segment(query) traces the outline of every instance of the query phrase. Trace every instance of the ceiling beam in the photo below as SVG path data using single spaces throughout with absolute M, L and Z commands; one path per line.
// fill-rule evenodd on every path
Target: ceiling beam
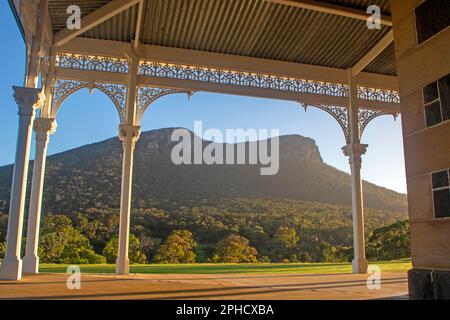
M 311 80 L 346 84 L 348 81 L 348 70 L 297 63 L 225 54 L 186 49 L 149 45 L 141 45 L 139 49 L 140 59 L 175 64 L 190 65 L 245 72 L 268 74 L 268 75 L 306 79 Z M 64 52 L 105 56 L 120 57 L 126 58 L 125 52 L 129 51 L 130 44 L 126 42 L 113 41 L 82 38 L 76 38 L 58 49 Z M 376 88 L 394 90 L 398 90 L 398 77 L 362 72 L 356 76 L 357 85 Z
M 129 75 L 125 74 L 100 71 L 82 70 L 57 67 L 55 67 L 55 78 L 58 79 L 70 80 L 81 81 L 96 81 L 100 82 L 121 84 L 126 85 L 128 81 L 128 76 Z
M 137 82 L 137 86 L 150 86 L 182 90 L 200 91 L 213 93 L 237 95 L 299 102 L 309 105 L 334 105 L 348 107 L 349 99 L 346 97 L 337 97 L 333 96 L 309 93 L 293 92 L 269 89 L 270 88 L 260 88 L 203 82 L 193 80 L 166 78 L 155 78 L 139 75 Z M 128 75 L 108 72 L 85 70 L 70 69 L 57 67 L 55 74 L 56 79 L 64 79 L 82 81 L 97 81 L 109 83 L 128 84 Z M 368 100 L 357 99 L 356 104 L 360 108 L 371 110 L 382 111 L 389 113 L 400 113 L 400 104 Z
M 304 9 L 316 11 L 324 13 L 332 14 L 346 17 L 367 21 L 369 16 L 366 11 L 364 11 L 344 6 L 312 0 L 265 0 L 263 1 L 274 3 L 296 7 Z M 383 15 L 381 17 L 381 24 L 389 26 L 393 25 L 391 17 Z
M 348 102 L 348 98 L 344 97 L 337 97 L 328 95 L 324 95 L 312 93 L 307 93 L 276 90 L 268 88 L 260 88 L 214 83 L 183 79 L 162 78 L 150 77 L 139 75 L 138 78 L 138 85 L 167 88 L 181 90 L 199 91 L 213 93 L 237 95 L 251 97 L 274 99 L 300 102 L 312 105 L 318 104 L 347 106 Z
M 87 15 L 81 19 L 81 28 L 79 29 L 70 30 L 66 28 L 60 31 L 55 35 L 54 40 L 54 45 L 58 47 L 77 37 L 79 35 L 89 30 L 114 16 L 124 11 L 141 1 L 139 0 L 114 0 L 110 2 L 91 13 Z
M 362 71 L 377 57 L 394 41 L 393 31 L 392 29 L 364 56 L 364 57 L 356 64 L 351 68 L 351 72 L 352 76 L 356 76 L 357 75 Z

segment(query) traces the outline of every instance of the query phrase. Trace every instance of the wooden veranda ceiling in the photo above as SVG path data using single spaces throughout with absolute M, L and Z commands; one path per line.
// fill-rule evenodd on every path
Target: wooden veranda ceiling
M 381 30 L 368 30 L 365 21 L 261 0 L 144 0 L 144 9 L 140 42 L 145 44 L 205 51 L 331 67 L 345 69 L 351 68 L 373 48 L 390 30 L 390 26 L 382 26 Z M 138 7 L 134 6 L 82 34 L 81 37 L 130 42 L 134 39 Z M 56 33 L 65 27 L 67 6 L 73 4 L 79 5 L 84 16 L 107 4 L 109 0 L 50 0 L 49 9 L 53 30 Z M 392 44 L 363 70 L 367 72 L 390 75 L 396 75 L 394 48 Z M 383 14 L 390 15 L 390 7 L 389 0 L 322 0 L 321 2 L 331 3 L 365 11 L 370 4 L 379 5 Z

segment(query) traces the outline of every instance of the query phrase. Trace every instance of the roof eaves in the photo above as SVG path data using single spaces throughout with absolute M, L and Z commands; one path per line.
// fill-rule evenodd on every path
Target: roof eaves
M 20 18 L 13 0 L 8 0 L 8 3 L 10 7 L 16 22 L 18 26 L 23 39 L 25 42 L 25 34 L 23 26 Z

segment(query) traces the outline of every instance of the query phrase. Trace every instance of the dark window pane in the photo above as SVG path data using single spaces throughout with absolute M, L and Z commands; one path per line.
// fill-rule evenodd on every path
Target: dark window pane
M 447 76 L 439 80 L 439 88 L 441 103 L 443 121 L 449 120 L 450 118 L 450 75 L 447 75 Z
M 442 121 L 440 106 L 440 103 L 441 102 L 437 101 L 429 105 L 425 106 L 426 120 L 427 127 L 428 127 L 441 123 Z
M 450 189 L 445 189 L 443 190 L 433 191 L 434 202 L 435 216 L 437 218 L 439 218 L 450 217 Z
M 448 172 L 447 170 L 445 171 L 437 172 L 432 174 L 432 183 L 433 189 L 445 187 L 449 186 L 448 176 Z
M 443 30 L 450 25 L 450 0 L 427 0 L 415 9 L 416 15 L 416 23 L 418 39 L 418 43 L 420 44 L 433 36 Z
M 438 87 L 437 82 L 433 82 L 425 87 L 423 90 L 424 98 L 424 103 L 426 104 L 431 102 L 439 98 L 438 91 Z

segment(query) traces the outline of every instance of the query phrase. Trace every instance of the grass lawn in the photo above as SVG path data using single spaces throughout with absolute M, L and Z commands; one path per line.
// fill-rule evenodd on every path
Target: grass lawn
M 238 273 L 289 273 L 320 274 L 351 273 L 351 263 L 301 263 L 283 264 L 279 263 L 261 264 L 206 264 L 157 264 L 133 265 L 129 268 L 131 273 L 153 274 L 215 274 Z M 381 271 L 390 272 L 405 272 L 412 268 L 410 260 L 398 260 L 400 261 L 378 262 L 369 263 L 369 265 L 376 265 L 380 267 Z M 80 265 L 81 271 L 88 273 L 115 273 L 115 265 L 111 264 L 99 264 L 97 265 L 92 264 L 88 265 Z M 68 265 L 62 264 L 40 264 L 40 272 L 55 273 L 65 273 Z

